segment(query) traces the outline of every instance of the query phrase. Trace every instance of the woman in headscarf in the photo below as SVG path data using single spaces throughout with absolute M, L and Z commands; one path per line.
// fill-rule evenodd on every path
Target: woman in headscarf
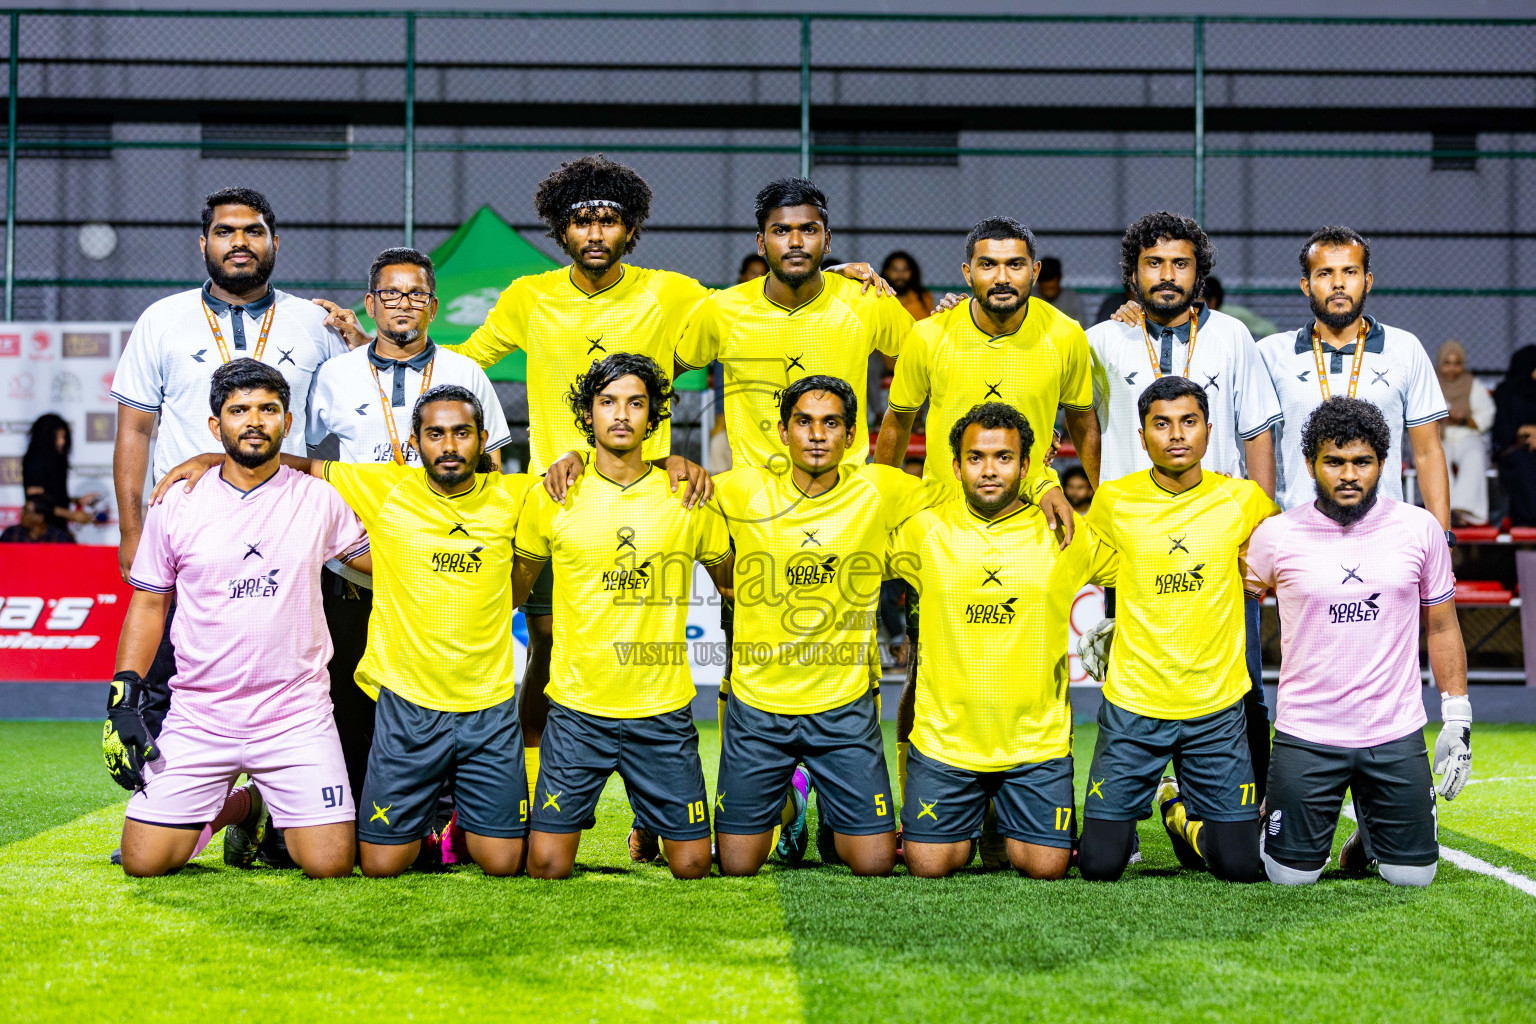
M 1536 345 L 1529 345 L 1515 351 L 1504 380 L 1495 390 L 1494 397 L 1497 409 L 1492 431 L 1493 449 L 1498 466 L 1501 486 L 1509 499 L 1509 517 L 1513 526 L 1536 526 Z
M 1467 369 L 1465 348 L 1458 340 L 1447 340 L 1439 347 L 1436 358 L 1436 370 L 1448 410 L 1448 417 L 1441 421 L 1442 442 L 1451 471 L 1450 500 L 1453 525 L 1484 525 L 1488 517 L 1488 489 L 1486 475 L 1488 461 L 1487 434 L 1493 426 L 1495 405 L 1487 389 L 1480 384 Z

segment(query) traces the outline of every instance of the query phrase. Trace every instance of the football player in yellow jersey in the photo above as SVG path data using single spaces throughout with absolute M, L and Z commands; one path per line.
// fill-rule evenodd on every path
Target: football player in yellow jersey
M 1098 718 L 1099 728 L 1084 807 L 1079 867 L 1084 879 L 1118 880 L 1136 847 L 1135 822 L 1150 816 L 1154 800 L 1181 862 L 1229 881 L 1258 881 L 1264 877 L 1258 834 L 1259 805 L 1246 733 L 1243 697 L 1251 685 L 1245 661 L 1243 558 L 1254 527 L 1280 509 L 1256 483 L 1201 470 L 1209 435 L 1209 405 L 1205 389 L 1185 377 L 1165 375 L 1142 392 L 1138 402 L 1141 436 L 1153 468 L 1101 484 L 1085 522 L 1121 552 L 1114 645 Z M 1171 756 L 1179 776 L 1158 781 Z
M 632 168 L 595 154 L 566 163 L 541 181 L 533 201 L 537 214 L 572 265 L 516 279 L 503 292 L 482 326 L 457 350 L 487 368 L 519 348 L 526 353 L 531 473 L 546 473 L 546 484 L 558 500 L 584 465 L 580 456 L 562 459 L 568 452 L 586 452 L 589 446 L 573 420 L 564 397 L 569 383 L 611 352 L 645 353 L 667 372 L 674 372 L 674 348 L 691 311 L 709 291 L 687 275 L 625 263 L 639 241 L 653 195 L 645 180 Z M 552 642 L 552 575 L 546 570 L 523 609 L 528 626 L 529 648 L 520 701 L 530 781 L 537 776 L 540 739 L 548 706 L 544 697 Z M 668 425 L 664 420 L 643 450 L 647 459 L 666 460 L 663 467 L 675 487 L 686 477 L 686 503 L 700 503 L 712 493 L 704 470 L 680 457 L 671 457 Z M 877 289 L 885 286 L 867 264 L 854 264 L 834 269 Z M 643 842 L 637 833 L 635 851 L 640 860 L 652 857 L 655 841 Z
M 890 567 L 920 591 L 926 621 L 918 664 L 916 713 L 902 815 L 905 862 L 914 876 L 943 878 L 971 861 L 989 801 L 993 803 L 1009 864 L 1028 877 L 1058 879 L 1067 875 L 1076 825 L 1067 670 L 1067 624 L 1074 598 L 1084 583 L 1113 584 L 1119 562 L 1115 549 L 1081 522 L 1065 549 L 1037 506 L 1020 494 L 1035 437 L 1028 420 L 1010 405 L 994 402 L 975 406 L 954 422 L 948 436 L 953 476 L 961 482 L 963 498 L 917 514 L 895 531 L 890 546 Z
M 707 875 L 711 864 L 710 819 L 690 700 L 694 697 L 685 638 L 695 560 L 707 566 L 722 594 L 730 590 L 730 546 L 723 519 L 701 507 L 687 508 L 659 469 L 645 461 L 641 448 L 667 415 L 672 392 L 664 372 L 648 356 L 618 352 L 597 363 L 570 386 L 569 405 L 594 447 L 591 469 L 568 491 L 563 505 L 538 489 L 518 526 L 513 581 L 516 602 L 524 601 L 547 562 L 556 576 L 555 639 L 548 690 L 549 710 L 534 804 L 528 873 L 539 878 L 565 878 L 572 872 L 583 829 L 591 827 L 597 802 L 610 775 L 616 770 L 625 782 L 638 827 L 661 837 L 673 876 L 692 879 Z
M 416 403 L 410 432 L 422 465 L 354 464 L 282 456 L 283 464 L 326 480 L 337 489 L 367 527 L 372 547 L 375 594 L 365 655 L 357 670 L 358 684 L 377 700 L 376 723 L 359 810 L 360 863 L 365 876 L 390 878 L 415 863 L 443 786 L 454 780 L 456 836 L 461 828 L 469 856 L 489 875 L 514 875 L 523 869 L 530 811 L 509 638 L 513 608 L 513 533 L 534 477 L 486 472 L 484 413 L 474 393 L 458 385 L 439 385 L 426 391 Z M 205 454 L 179 466 L 161 481 L 157 497 L 176 479 L 196 478 L 217 462 Z
M 1046 456 L 1058 407 L 1064 407 L 1067 428 L 1093 484 L 1098 482 L 1100 428 L 1093 409 L 1091 354 L 1082 327 L 1031 292 L 1040 271 L 1033 232 L 1010 217 L 991 217 L 976 224 L 968 234 L 962 272 L 973 293 L 970 299 L 921 321 L 896 364 L 890 399 L 876 448 L 875 461 L 891 466 L 902 465 L 917 410 L 929 401 L 928 435 L 939 440 L 925 460 L 924 479 L 932 489 L 946 497 L 958 496 L 962 488 L 953 471 L 951 455 L 943 443 L 953 424 L 978 402 L 999 401 L 1016 407 L 1028 422 L 1040 426 L 1028 455 L 1030 474 L 1023 493 L 1036 495 L 1049 527 L 1061 526 L 1069 543 L 1074 529 L 1071 507 L 1048 470 Z M 904 783 L 916 692 L 917 665 L 908 657 L 908 684 L 903 690 L 897 716 L 898 779 Z M 914 651 L 920 642 L 919 601 L 908 590 L 907 638 Z M 996 843 L 990 828 L 984 851 L 992 865 Z
M 830 825 L 835 855 L 857 875 L 889 875 L 895 860 L 895 819 L 876 697 L 869 684 L 868 665 L 876 658 L 874 628 L 888 532 L 925 503 L 922 481 L 892 467 L 848 464 L 843 458 L 859 413 L 856 393 L 845 380 L 816 374 L 791 382 L 780 399 L 779 432 L 791 465 L 783 470 L 744 466 L 717 477 L 713 508 L 723 516 L 735 547 L 734 592 L 729 728 L 724 731 L 714 810 L 721 874 L 754 875 L 766 860 L 795 765 L 803 760 L 815 781 L 822 823 Z
M 805 375 L 828 375 L 846 381 L 864 381 L 870 353 L 879 350 L 889 362 L 898 356 L 916 324 L 897 298 L 881 289 L 867 290 L 855 280 L 826 274 L 820 269 L 831 242 L 826 196 L 817 186 L 802 178 L 784 178 L 769 183 L 756 195 L 757 246 L 769 265 L 769 275 L 712 294 L 694 310 L 675 354 L 680 369 L 699 367 L 718 359 L 726 369 L 725 412 L 733 466 L 767 467 L 787 471 L 786 446 L 778 430 L 778 396 L 788 384 Z M 853 422 L 845 460 L 862 464 L 868 455 L 868 434 L 863 421 Z

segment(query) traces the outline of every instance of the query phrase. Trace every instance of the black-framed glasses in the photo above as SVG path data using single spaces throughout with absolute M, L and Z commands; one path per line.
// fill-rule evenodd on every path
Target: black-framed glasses
M 435 293 L 428 291 L 419 291 L 403 292 L 396 289 L 389 289 L 371 289 L 371 293 L 375 295 L 381 303 L 388 307 L 395 307 L 401 304 L 402 300 L 408 300 L 410 305 L 419 308 L 425 308 L 435 297 Z

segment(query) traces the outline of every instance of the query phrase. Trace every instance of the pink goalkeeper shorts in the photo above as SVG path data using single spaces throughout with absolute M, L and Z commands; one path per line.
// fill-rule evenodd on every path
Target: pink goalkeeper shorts
M 330 714 L 288 722 L 263 734 L 242 738 L 219 735 L 176 714 L 174 705 L 157 740 L 161 758 L 145 766 L 146 786 L 130 798 L 125 816 L 142 823 L 175 826 L 203 825 L 215 819 L 240 772 L 253 778 L 277 828 L 294 828 L 355 821 L 356 813 L 338 734 Z

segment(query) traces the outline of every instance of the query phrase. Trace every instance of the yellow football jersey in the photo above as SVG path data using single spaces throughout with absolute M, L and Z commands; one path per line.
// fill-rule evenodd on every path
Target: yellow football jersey
M 926 399 L 930 403 L 926 424 L 928 447 L 923 478 L 944 497 L 961 497 L 960 484 L 953 476 L 949 434 L 953 424 L 975 405 L 994 400 L 1018 408 L 1034 431 L 1026 491 L 1032 492 L 1044 468 L 1043 457 L 1050 446 L 1058 405 L 1080 410 L 1093 407 L 1091 354 L 1083 328 L 1040 298 L 1031 297 L 1024 322 L 1015 333 L 992 338 L 975 325 L 969 301 L 917 323 L 913 337 L 898 358 L 890 394 L 890 408 L 899 411 L 916 411 Z
M 431 488 L 421 467 L 325 462 L 324 475 L 361 519 L 370 534 L 373 562 L 373 610 L 369 621 L 367 647 L 356 673 L 357 683 L 375 699 L 382 688 L 431 711 L 469 712 L 494 706 L 512 697 L 516 683 L 511 635 L 513 609 L 510 577 L 516 525 L 528 491 L 537 479 L 529 474 L 481 474 L 470 492 L 450 497 Z
M 781 714 L 812 714 L 847 705 L 870 689 L 869 664 L 876 661 L 875 626 L 888 532 L 924 505 L 923 481 L 892 467 L 843 463 L 835 486 L 812 498 L 797 487 L 792 474 L 749 466 L 717 476 L 715 498 L 709 507 L 723 517 L 735 547 L 735 618 L 730 687 L 732 696 L 759 710 Z
M 966 770 L 993 771 L 1070 755 L 1072 722 L 1068 684 L 1068 624 L 1074 599 L 1085 582 L 1114 586 L 1119 560 L 1114 548 L 1078 518 L 1072 543 L 1062 551 L 1038 507 L 1031 504 L 992 522 L 981 517 L 962 498 L 918 513 L 892 534 L 889 550 L 890 572 L 907 580 L 918 590 L 922 612 L 913 745 L 927 756 Z
M 616 484 L 591 465 L 570 489 L 562 506 L 539 487 L 516 531 L 516 553 L 525 558 L 552 561 L 554 576 L 554 641 L 547 694 L 549 699 L 574 710 L 609 718 L 639 718 L 675 711 L 689 704 L 695 692 L 690 673 L 686 637 L 687 608 L 705 597 L 693 594 L 694 561 L 710 566 L 730 556 L 729 537 L 721 517 L 705 508 L 683 509 L 681 487 L 673 493 L 664 472 L 654 468 L 627 487 Z
M 692 310 L 709 292 L 700 283 L 679 273 L 625 265 L 619 282 L 589 296 L 572 283 L 570 266 L 520 278 L 504 290 L 484 323 L 463 345 L 451 347 L 486 368 L 517 349 L 526 351 L 529 416 L 530 472 L 539 475 L 567 452 L 591 450 L 576 423 L 566 396 L 570 385 L 595 362 L 614 352 L 636 352 L 652 357 L 670 379 L 674 368 L 674 348 Z M 643 448 L 647 460 L 670 454 L 669 422 L 664 420 Z
M 1095 494 L 1086 522 L 1119 550 L 1124 560 L 1116 591 L 1116 627 L 1103 697 L 1120 708 L 1155 719 L 1189 719 L 1212 713 L 1236 702 L 1251 686 L 1246 665 L 1242 559 L 1254 527 L 1281 510 L 1255 483 L 1206 471 L 1197 485 L 1176 495 L 1162 487 L 1148 470 L 1103 483 Z
M 825 374 L 847 381 L 858 395 L 864 394 L 870 353 L 876 350 L 897 357 L 915 323 L 895 297 L 879 297 L 873 288 L 861 294 L 861 282 L 834 274 L 822 273 L 823 289 L 812 301 L 790 311 L 765 297 L 766 277 L 713 293 L 696 308 L 677 347 L 677 362 L 693 369 L 718 359 L 725 367 L 725 418 L 734 467 L 788 468 L 787 451 L 778 434 L 780 393 L 790 382 L 808 375 Z M 868 455 L 868 434 L 862 414 L 855 419 L 855 433 L 844 460 L 861 465 Z

